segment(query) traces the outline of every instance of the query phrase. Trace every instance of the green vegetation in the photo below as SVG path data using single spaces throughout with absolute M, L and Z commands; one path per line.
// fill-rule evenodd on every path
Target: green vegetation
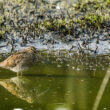
M 63 34 L 68 33 L 68 35 L 73 27 L 71 22 L 71 18 L 68 22 L 66 18 L 64 19 L 61 18 L 61 19 L 47 20 L 45 20 L 42 24 L 42 26 L 44 26 L 46 30 L 52 31 L 56 31 L 60 33 L 65 33 Z M 69 26 L 71 25 L 71 27 Z M 70 30 L 69 28 L 70 27 Z
M 2 16 L 0 16 L 0 38 L 3 38 L 5 33 L 5 32 L 2 27 L 2 23 L 4 22 L 4 17 Z
M 73 35 L 75 30 L 75 26 L 76 24 L 80 26 L 82 29 L 86 27 L 87 28 L 94 28 L 99 30 L 101 28 L 106 27 L 108 22 L 110 22 L 109 9 L 110 1 L 108 0 L 104 2 L 93 1 L 89 1 L 85 3 L 80 3 L 76 4 L 73 8 L 75 12 L 76 13 L 72 12 L 67 16 L 65 18 L 62 13 L 62 16 L 61 14 L 59 18 L 55 18 L 53 19 L 51 15 L 48 19 L 43 19 L 45 20 L 41 23 L 39 25 L 37 28 L 44 27 L 45 30 L 50 31 L 56 31 L 60 33 L 61 35 L 63 32 L 64 36 L 66 34 Z
M 77 22 L 81 24 L 81 26 L 84 26 L 85 25 L 90 27 L 94 27 L 99 29 L 104 23 L 103 16 L 99 15 L 95 13 L 96 14 L 90 13 L 92 14 L 87 14 L 83 17 L 80 18 L 80 20 L 79 18 Z
M 110 0 L 106 0 L 106 5 L 109 9 L 110 7 Z
M 50 32 L 54 31 L 62 35 L 74 35 L 74 37 L 77 30 L 76 27 L 78 28 L 78 26 L 81 30 L 86 29 L 93 29 L 99 30 L 99 29 L 108 27 L 108 25 L 110 21 L 110 14 L 109 16 L 110 10 L 109 12 L 110 4 L 110 0 L 106 0 L 102 2 L 98 1 L 94 1 L 82 2 L 78 3 L 73 6 L 71 6 L 68 8 L 67 15 L 62 14 L 64 13 L 59 14 L 59 17 L 51 15 L 45 17 L 45 12 L 49 10 L 50 9 L 40 9 L 42 10 L 37 9 L 40 11 L 38 17 L 42 17 L 40 18 L 42 19 L 36 22 L 33 22 L 32 24 L 28 23 L 26 24 L 27 28 L 31 29 L 31 27 L 41 34 L 45 31 L 46 32 Z M 8 14 L 8 12 L 4 12 L 4 15 L 2 16 L 0 16 L 0 37 L 4 37 L 3 36 L 7 30 L 8 32 L 11 28 L 11 26 L 7 24 L 9 26 L 3 27 L 2 25 L 4 21 L 4 17 L 7 18 Z M 27 1 L 24 0 L 14 0 L 15 4 L 20 4 L 18 5 L 22 7 L 26 4 L 23 3 Z M 23 28 L 18 30 L 22 30 L 24 28 L 26 27 L 21 27 Z M 18 24 L 18 27 L 21 28 L 20 25 Z M 18 15 L 16 15 L 16 21 Z M 35 12 L 37 11 L 35 10 L 34 10 Z M 29 2 L 28 0 L 27 3 Z M 44 17 L 43 19 L 41 18 Z M 29 24 L 29 26 L 27 25 Z M 13 16 L 13 13 L 12 14 Z
M 89 27 L 93 27 L 98 29 L 103 27 L 104 26 L 106 22 L 110 22 L 109 12 L 109 8 L 108 8 L 110 1 L 108 0 L 109 1 L 102 2 L 88 1 L 87 3 L 77 4 L 75 7 L 75 9 L 84 14 L 84 16 L 80 16 L 78 20 L 78 24 L 79 23 L 83 26 L 85 25 Z
M 4 21 L 5 23 L 4 18 L 4 16 L 0 16 L 0 38 L 4 39 L 5 38 L 5 34 L 6 32 L 10 32 L 10 26 L 8 25 L 4 26 Z
M 89 1 L 86 3 L 81 3 L 80 5 L 80 3 L 76 5 L 76 9 L 77 9 L 82 12 L 88 12 L 89 11 L 90 12 L 98 10 L 102 8 L 104 8 L 104 6 L 99 2 L 93 1 Z

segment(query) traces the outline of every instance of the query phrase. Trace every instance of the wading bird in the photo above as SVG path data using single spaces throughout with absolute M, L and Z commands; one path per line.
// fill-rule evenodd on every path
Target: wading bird
M 10 56 L 5 60 L 1 62 L 0 63 L 0 67 L 11 70 L 12 71 L 17 72 L 17 74 L 18 76 L 20 72 L 22 75 L 22 71 L 26 70 L 27 69 L 31 66 L 32 66 L 32 65 L 34 62 L 36 58 L 36 48 L 32 46 L 31 46 L 29 47 L 24 50 L 17 52 Z

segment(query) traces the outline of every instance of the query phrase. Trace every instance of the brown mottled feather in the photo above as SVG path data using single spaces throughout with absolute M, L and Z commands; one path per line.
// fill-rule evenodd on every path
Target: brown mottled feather
M 29 66 L 34 62 L 35 58 L 35 48 L 34 47 L 30 47 L 22 51 L 18 52 L 17 52 L 14 54 L 8 57 L 7 59 L 0 63 L 0 67 L 7 68 L 7 69 L 11 69 L 19 65 L 19 66 L 23 68 L 24 67 L 28 67 Z
M 28 57 L 25 55 L 29 55 L 24 51 L 20 52 L 18 52 L 14 54 L 7 58 L 4 62 L 4 66 L 7 67 L 14 67 L 15 66 L 22 61 L 24 57 Z

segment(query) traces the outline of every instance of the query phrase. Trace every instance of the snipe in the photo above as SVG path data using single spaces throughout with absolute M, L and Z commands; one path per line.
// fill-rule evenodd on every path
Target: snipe
M 24 50 L 17 52 L 10 56 L 5 60 L 0 63 L 0 67 L 11 70 L 18 73 L 17 74 L 17 75 L 23 71 L 27 69 L 31 66 L 32 66 L 32 65 L 34 62 L 36 58 L 36 48 L 32 46 L 29 47 Z

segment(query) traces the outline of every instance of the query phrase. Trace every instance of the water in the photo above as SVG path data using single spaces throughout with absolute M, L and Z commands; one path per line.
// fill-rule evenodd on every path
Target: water
M 107 56 L 98 56 L 96 57 L 88 56 L 81 58 L 81 56 L 69 56 L 71 57 L 65 56 L 67 57 L 55 56 L 43 55 L 42 54 L 43 58 L 39 59 L 37 63 L 27 71 L 23 72 L 23 76 L 18 76 L 13 72 L 0 68 L 0 110 L 109 110 L 110 108 L 110 103 L 109 99 L 110 95 L 109 73 L 110 73 L 109 61 L 109 57 Z

